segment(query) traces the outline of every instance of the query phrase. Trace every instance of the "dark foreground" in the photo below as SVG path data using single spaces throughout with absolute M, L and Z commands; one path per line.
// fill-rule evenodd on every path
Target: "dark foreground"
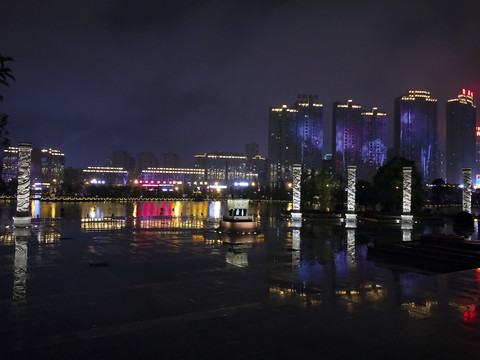
M 287 224 L 279 221 L 265 225 L 262 234 L 244 238 L 241 244 L 225 244 L 221 235 L 207 225 L 198 229 L 194 222 L 185 221 L 181 228 L 172 228 L 157 223 L 149 229 L 124 226 L 88 227 L 76 221 L 38 223 L 31 238 L 16 238 L 7 231 L 0 241 L 0 359 L 296 359 L 480 359 L 480 273 L 477 269 L 443 274 L 419 274 L 400 267 L 379 267 L 366 259 L 366 245 L 371 239 L 385 234 L 384 229 L 346 230 L 338 226 L 321 226 L 293 232 Z

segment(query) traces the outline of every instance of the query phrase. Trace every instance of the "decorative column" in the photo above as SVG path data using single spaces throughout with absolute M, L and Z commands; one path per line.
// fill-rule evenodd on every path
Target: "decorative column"
M 292 168 L 293 182 L 293 200 L 291 216 L 292 223 L 292 227 L 301 227 L 302 214 L 300 210 L 301 198 L 301 173 L 302 169 L 300 164 L 294 164 Z
M 18 182 L 17 191 L 17 216 L 14 217 L 14 228 L 19 228 L 16 235 L 29 235 L 30 231 L 29 227 L 31 222 L 30 209 L 30 180 L 31 158 L 32 144 L 28 143 L 20 143 L 19 148 Z
M 348 228 L 357 228 L 357 214 L 355 213 L 356 191 L 356 166 L 347 166 L 347 212 L 345 215 L 345 226 Z
M 472 169 L 470 168 L 464 168 L 462 169 L 463 177 L 463 181 L 462 202 L 462 210 L 471 214 L 471 200 L 472 178 Z
M 413 229 L 413 217 L 411 214 L 411 204 L 412 192 L 411 194 L 412 186 L 412 167 L 403 167 L 403 213 L 401 216 L 401 229 Z

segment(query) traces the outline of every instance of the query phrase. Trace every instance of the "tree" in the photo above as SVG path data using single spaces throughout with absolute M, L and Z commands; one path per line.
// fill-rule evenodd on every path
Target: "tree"
M 302 173 L 302 185 L 301 196 L 303 205 L 310 205 L 321 210 L 326 211 L 331 209 L 333 202 L 333 195 L 337 186 L 333 176 L 325 171 L 318 173 L 312 169 L 311 171 Z
M 400 212 L 402 209 L 403 187 L 403 167 L 407 166 L 412 167 L 412 211 L 418 211 L 423 205 L 424 192 L 422 186 L 422 178 L 420 174 L 417 170 L 414 162 L 403 158 L 394 158 L 379 169 L 373 180 L 377 203 L 381 205 L 384 211 L 393 212 Z
M 375 195 L 374 197 L 375 192 L 371 183 L 367 181 L 363 180 L 358 180 L 356 184 L 356 201 L 362 210 L 372 210 L 375 203 Z
M 13 58 L 7 56 L 3 56 L 0 52 L 0 84 L 5 85 L 3 86 L 9 87 L 10 85 L 9 81 L 12 80 L 14 81 L 15 79 L 11 73 L 11 69 L 6 66 L 6 62 L 13 61 Z M 9 145 L 9 141 L 8 137 L 9 133 L 5 130 L 8 122 L 8 115 L 4 113 L 0 113 L 0 137 L 1 145 L 5 147 Z M 3 97 L 4 96 L 0 95 L 0 102 L 3 102 Z

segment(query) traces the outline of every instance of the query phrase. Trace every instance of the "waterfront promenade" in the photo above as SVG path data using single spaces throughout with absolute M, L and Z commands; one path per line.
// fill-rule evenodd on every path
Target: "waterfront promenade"
M 150 359 L 272 359 L 285 358 L 308 359 L 435 359 L 480 358 L 480 272 L 476 269 L 445 274 L 415 273 L 406 268 L 372 263 L 366 256 L 368 243 L 378 237 L 401 238 L 401 230 L 395 226 L 380 228 L 367 224 L 349 232 L 338 224 L 314 223 L 297 232 L 278 216 L 279 208 L 261 208 L 261 233 L 243 239 L 242 244 L 225 244 L 223 236 L 215 231 L 217 220 L 209 215 L 147 220 L 131 219 L 103 226 L 92 226 L 73 217 L 46 221 L 34 220 L 33 233 L 29 238 L 15 238 L 7 227 L 0 239 L 0 359 Z M 428 231 L 432 229 L 418 228 L 413 231 Z M 66 208 L 67 215 L 76 211 Z

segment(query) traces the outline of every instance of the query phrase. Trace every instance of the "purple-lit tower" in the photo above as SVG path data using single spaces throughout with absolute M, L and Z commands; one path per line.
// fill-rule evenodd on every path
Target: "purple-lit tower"
M 423 176 L 425 181 L 431 181 L 438 177 L 437 164 L 438 131 L 437 118 L 437 99 L 431 98 L 429 91 L 415 91 L 411 90 L 405 95 L 395 98 L 394 129 L 394 144 L 396 156 L 404 157 L 415 162 L 418 170 Z
M 302 167 L 309 170 L 313 168 L 317 171 L 321 170 L 323 151 L 323 105 L 317 102 L 319 96 L 305 95 L 299 95 L 295 107 L 297 110 L 297 142 L 296 140 L 297 163 L 302 164 Z
M 454 184 L 462 184 L 462 168 L 472 168 L 474 174 L 478 173 L 476 162 L 476 108 L 473 101 L 473 92 L 469 90 L 463 89 L 461 94 L 455 99 L 448 100 L 446 108 L 446 166 L 447 182 Z
M 370 180 L 375 175 L 379 168 L 385 164 L 387 157 L 387 113 L 378 111 L 378 108 L 373 107 L 371 111 L 362 112 L 363 128 L 363 140 L 361 152 L 362 165 L 359 169 L 358 173 L 358 177 Z
M 360 168 L 362 162 L 361 155 L 363 141 L 362 112 L 362 106 L 354 104 L 352 100 L 348 100 L 345 105 L 336 101 L 333 105 L 332 144 L 334 152 L 334 167 L 337 174 L 344 174 L 348 165 L 355 165 Z

